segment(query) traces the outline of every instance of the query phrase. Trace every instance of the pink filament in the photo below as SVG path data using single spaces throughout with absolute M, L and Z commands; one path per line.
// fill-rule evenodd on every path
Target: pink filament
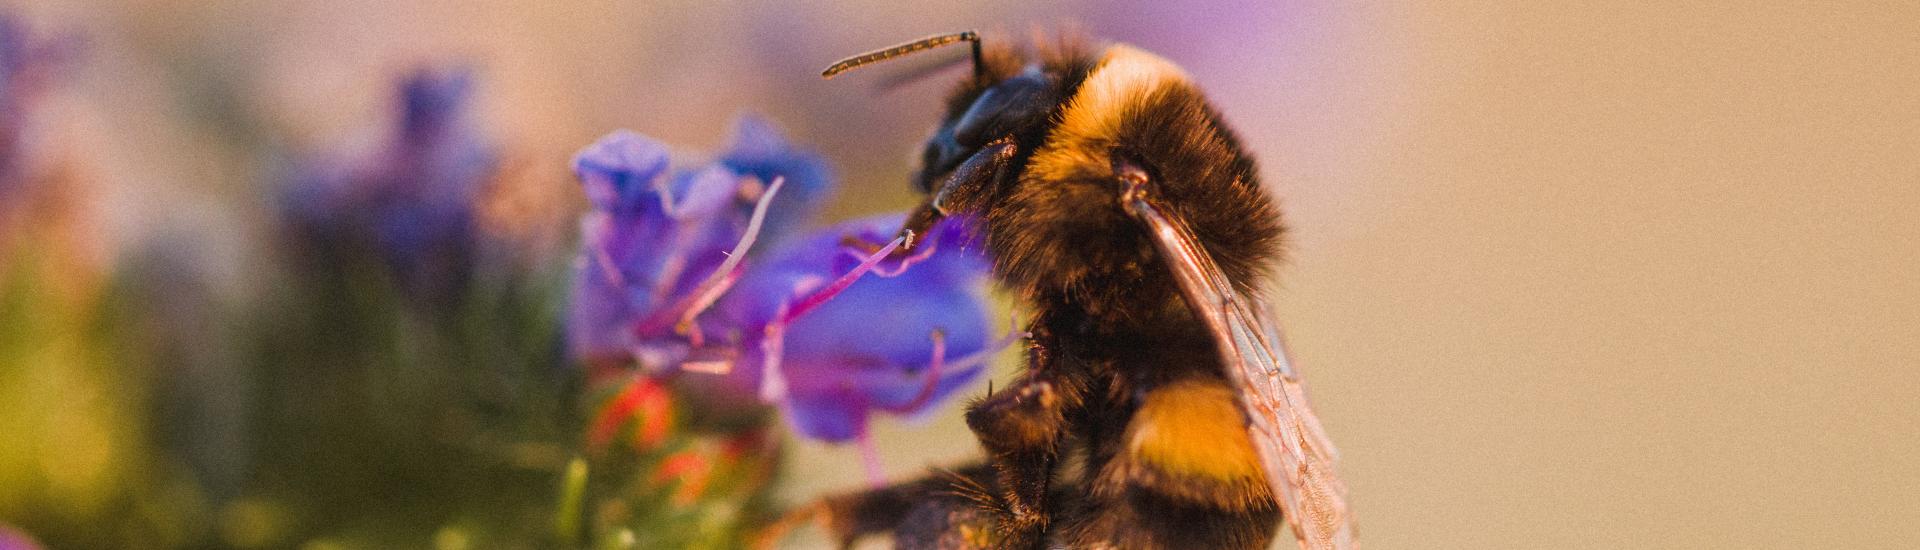
M 787 321 L 790 317 L 787 304 L 783 303 L 779 308 L 773 320 L 765 327 L 763 339 L 761 343 L 763 359 L 762 377 L 759 393 L 762 400 L 769 403 L 784 405 L 787 397 L 787 385 L 781 365 L 784 345 L 784 332 Z
M 919 248 L 916 253 L 900 260 L 891 270 L 877 265 L 873 271 L 876 276 L 891 278 L 902 274 L 911 266 L 930 257 L 937 247 L 937 243 L 929 242 Z M 913 240 L 916 236 L 909 232 L 901 238 L 909 241 Z
M 676 325 L 676 330 L 690 335 L 696 346 L 700 345 L 700 338 L 694 318 L 711 306 L 739 279 L 744 269 L 742 263 L 761 230 L 772 200 L 784 183 L 784 177 L 775 177 L 770 185 L 757 201 L 746 230 L 721 265 L 692 291 L 692 299 L 682 312 Z
M 932 353 L 922 386 L 914 398 L 907 403 L 898 407 L 891 407 L 886 409 L 895 412 L 903 412 L 916 410 L 924 406 L 933 397 L 942 373 L 944 358 L 946 350 L 944 334 L 936 330 L 932 335 Z
M 878 263 L 889 255 L 904 242 L 905 237 L 897 237 L 879 250 L 870 255 L 854 268 L 828 285 L 801 299 L 792 310 L 786 315 L 784 320 L 790 320 L 804 315 L 833 298 L 874 268 Z
M 1006 335 L 975 352 L 962 357 L 949 364 L 944 361 L 945 349 L 944 335 L 936 331 L 933 336 L 933 355 L 930 361 L 921 390 L 914 399 L 903 405 L 894 407 L 883 407 L 883 410 L 898 413 L 910 413 L 924 406 L 933 397 L 943 370 L 950 369 L 962 370 L 986 363 L 996 354 L 1020 340 L 1031 337 L 1030 333 L 1011 328 Z M 1017 327 L 1017 313 L 1011 325 Z
M 870 432 L 866 427 L 862 427 L 857 437 L 857 444 L 869 484 L 875 489 L 887 486 L 883 465 L 875 442 Z

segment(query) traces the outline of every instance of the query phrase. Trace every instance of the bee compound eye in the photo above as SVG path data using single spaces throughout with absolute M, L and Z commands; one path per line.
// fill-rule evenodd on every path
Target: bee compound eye
M 1052 79 L 1042 73 L 1030 71 L 1003 81 L 982 93 L 955 122 L 953 135 L 958 144 L 968 147 L 979 147 L 994 139 L 1021 131 L 1044 122 L 1057 102 Z
M 924 194 L 931 193 L 936 180 L 963 160 L 964 153 L 954 139 L 953 126 L 949 124 L 944 126 L 929 139 L 921 155 L 921 165 L 914 182 L 916 190 Z

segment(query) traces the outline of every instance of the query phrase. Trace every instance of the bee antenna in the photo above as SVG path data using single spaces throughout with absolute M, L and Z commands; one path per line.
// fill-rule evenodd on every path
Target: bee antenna
M 831 65 L 822 72 L 822 78 L 829 79 L 855 68 L 963 41 L 970 43 L 974 72 L 976 77 L 982 76 L 984 72 L 983 57 L 980 38 L 976 31 L 970 30 L 955 33 L 936 35 L 906 43 L 846 58 Z

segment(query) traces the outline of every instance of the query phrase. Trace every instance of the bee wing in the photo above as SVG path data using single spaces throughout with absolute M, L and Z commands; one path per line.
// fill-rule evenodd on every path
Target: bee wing
M 1212 332 L 1229 378 L 1233 380 L 1250 421 L 1249 430 L 1268 479 L 1303 550 L 1357 549 L 1352 519 L 1346 501 L 1346 488 L 1334 469 L 1337 453 L 1307 402 L 1302 381 L 1292 365 L 1275 325 L 1267 316 L 1265 304 L 1236 290 L 1185 224 L 1168 216 L 1136 187 L 1122 198 L 1128 213 L 1147 226 L 1157 248 L 1172 271 L 1186 301 Z

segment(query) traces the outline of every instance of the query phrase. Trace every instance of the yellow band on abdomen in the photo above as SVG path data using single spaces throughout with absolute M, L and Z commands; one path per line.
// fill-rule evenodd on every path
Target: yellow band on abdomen
M 1130 423 L 1128 441 L 1130 453 L 1165 473 L 1178 476 L 1197 476 L 1227 482 L 1261 478 L 1263 474 L 1258 457 L 1249 437 L 1243 415 L 1230 388 L 1223 382 L 1208 380 L 1185 380 L 1159 387 L 1149 392 Z

